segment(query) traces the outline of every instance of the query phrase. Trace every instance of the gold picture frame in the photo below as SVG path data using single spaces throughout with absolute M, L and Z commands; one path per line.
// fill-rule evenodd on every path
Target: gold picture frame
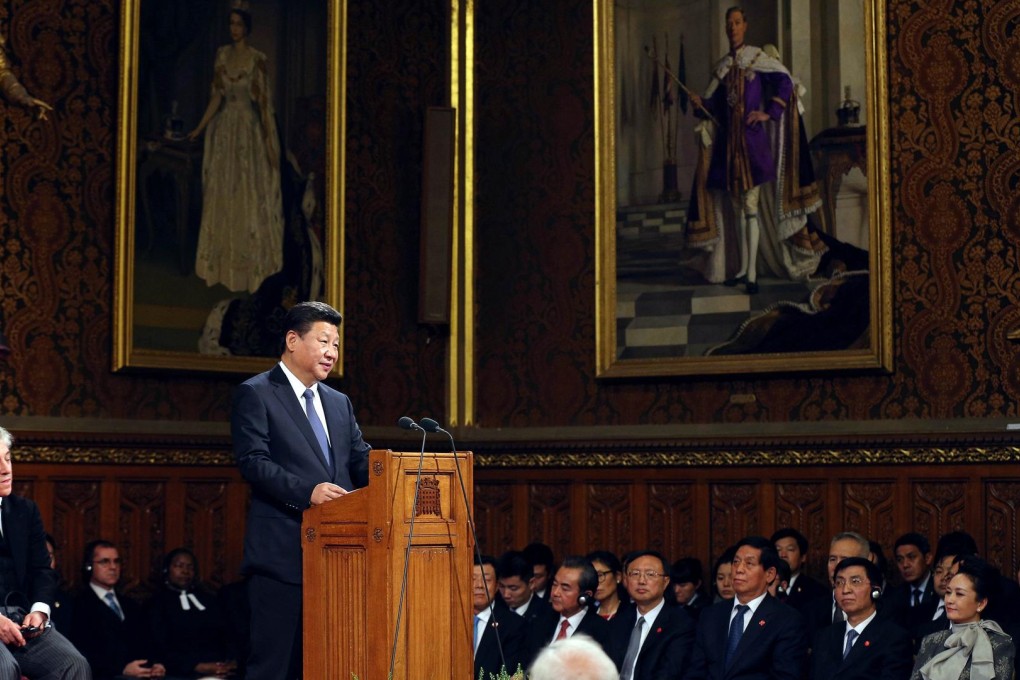
M 763 45 L 769 39 L 787 50 L 789 70 L 808 106 L 802 124 L 805 131 L 814 123 L 819 134 L 806 133 L 823 207 L 808 216 L 808 229 L 835 238 L 830 257 L 819 262 L 844 269 L 803 282 L 776 277 L 771 290 L 777 295 L 801 295 L 814 307 L 797 307 L 778 300 L 755 307 L 770 289 L 763 275 L 760 294 L 745 285 L 725 286 L 723 276 L 736 278 L 732 267 L 735 245 L 720 255 L 725 273 L 713 283 L 694 277 L 689 268 L 712 256 L 692 251 L 687 226 L 690 187 L 682 176 L 695 177 L 699 150 L 693 102 L 682 115 L 680 80 L 695 94 L 703 93 L 720 56 L 729 52 L 723 11 L 730 3 L 665 3 L 643 0 L 623 5 L 607 0 L 594 0 L 596 171 L 596 371 L 601 378 L 826 371 L 855 369 L 892 370 L 891 240 L 886 0 L 826 3 L 797 18 L 783 17 L 781 3 L 751 3 L 770 17 L 747 17 L 747 45 Z M 855 280 L 857 296 L 844 295 L 840 302 L 857 306 L 857 322 L 829 338 L 816 331 L 840 285 Z M 846 49 L 839 59 L 823 60 L 818 50 Z M 810 114 L 811 103 L 830 113 Z M 867 266 L 851 270 L 844 260 Z M 804 69 L 806 82 L 798 79 L 798 68 Z M 665 107 L 668 88 L 672 107 Z
M 344 269 L 344 193 L 346 58 L 346 0 L 223 0 L 185 7 L 173 0 L 124 0 L 122 4 L 117 133 L 113 370 L 148 369 L 251 373 L 264 370 L 278 359 L 279 320 L 289 305 L 307 299 L 320 299 L 342 312 Z M 206 153 L 213 121 L 195 139 L 187 138 L 209 111 L 214 122 L 227 105 L 215 111 L 212 102 L 247 102 L 229 87 L 242 77 L 250 78 L 249 101 L 232 121 L 224 118 L 218 129 L 248 135 L 270 160 L 258 172 L 242 141 L 219 141 Z M 235 189 L 206 188 L 206 177 L 257 176 L 244 190 L 259 198 L 256 220 Z M 216 61 L 224 45 L 223 60 L 232 59 L 233 21 L 239 21 L 251 60 Z M 196 275 L 196 253 L 214 254 L 220 274 Z M 225 225 L 226 233 L 200 235 L 203 215 L 207 209 L 209 225 Z M 223 256 L 230 248 L 210 244 L 242 244 L 237 256 Z M 334 372 L 342 374 L 343 345 Z M 206 155 L 213 159 L 208 173 L 202 172 Z M 219 91 L 209 83 L 228 81 Z M 225 172 L 223 168 L 244 168 L 244 172 Z

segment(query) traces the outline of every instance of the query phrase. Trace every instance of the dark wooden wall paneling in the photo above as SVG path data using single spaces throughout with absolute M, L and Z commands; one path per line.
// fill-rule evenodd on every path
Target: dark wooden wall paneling
M 122 585 L 129 592 L 143 598 L 155 587 L 165 553 L 176 547 L 187 546 L 197 555 L 201 580 L 216 587 L 239 579 L 248 491 L 235 467 L 127 465 L 62 465 L 22 463 L 15 466 L 15 493 L 34 499 L 40 507 L 45 527 L 57 542 L 59 571 L 67 584 L 79 584 L 84 545 L 100 537 L 116 543 L 124 561 Z
M 794 526 L 810 540 L 809 560 L 815 573 L 824 573 L 828 542 L 838 531 L 853 530 L 881 543 L 890 559 L 896 537 L 913 529 L 929 537 L 934 547 L 939 535 L 953 530 L 964 529 L 974 536 L 982 553 L 1006 573 L 1015 575 L 1020 562 L 1017 541 L 1020 513 L 1020 471 L 1009 465 L 877 466 L 738 468 L 712 468 L 552 470 L 518 469 L 475 469 L 475 501 L 477 530 L 482 549 L 496 554 L 538 539 L 549 544 L 559 557 L 605 548 L 620 554 L 639 547 L 660 550 L 671 560 L 688 555 L 699 557 L 706 565 L 741 537 L 752 534 L 770 535 L 777 527 Z

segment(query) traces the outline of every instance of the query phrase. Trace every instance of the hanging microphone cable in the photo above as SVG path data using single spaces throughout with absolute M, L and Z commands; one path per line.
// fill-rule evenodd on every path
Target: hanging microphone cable
M 482 556 L 473 518 L 472 509 L 469 503 L 466 488 L 459 464 L 459 459 L 454 439 L 451 433 L 441 427 L 438 422 L 430 418 L 426 417 L 421 419 L 421 426 L 426 432 L 435 433 L 441 433 L 446 434 L 450 442 L 458 478 L 468 518 L 468 522 L 475 548 L 476 560 L 481 569 L 483 586 L 489 601 L 490 619 L 494 621 L 494 593 L 490 594 L 484 578 L 484 566 L 481 561 Z M 502 666 L 506 666 L 501 640 L 497 631 L 496 639 Z M 507 669 L 512 673 L 514 669 Z
M 389 670 L 389 677 L 394 677 L 395 659 L 401 621 L 404 608 L 404 604 L 408 575 L 409 557 L 412 544 L 416 512 L 418 502 L 424 455 L 425 442 L 428 432 L 408 417 L 404 416 L 398 420 L 398 425 L 404 429 L 421 431 L 422 435 L 421 448 L 415 484 L 415 490 L 409 527 L 409 532 L 405 549 L 404 565 L 391 653 L 391 658 Z

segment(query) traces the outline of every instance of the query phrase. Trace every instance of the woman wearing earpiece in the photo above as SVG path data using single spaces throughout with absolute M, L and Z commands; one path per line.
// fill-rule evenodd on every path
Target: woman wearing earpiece
M 162 588 L 149 601 L 145 612 L 152 639 L 170 675 L 177 677 L 229 677 L 237 666 L 228 650 L 226 629 L 221 609 L 215 596 L 197 586 L 197 562 L 193 553 L 185 548 L 177 548 L 166 555 L 162 572 L 163 580 Z
M 959 564 L 959 570 L 949 583 L 944 599 L 946 614 L 952 625 L 951 629 L 933 633 L 923 639 L 915 662 L 911 680 L 1008 680 L 1013 676 L 1015 649 L 1013 641 L 993 620 L 982 620 L 982 614 L 995 594 L 992 590 L 997 587 L 999 575 L 995 569 L 981 560 L 969 558 Z

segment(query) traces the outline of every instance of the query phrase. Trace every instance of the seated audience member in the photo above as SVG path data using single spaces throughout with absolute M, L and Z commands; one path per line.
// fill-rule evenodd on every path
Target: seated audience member
M 497 676 L 504 667 L 509 674 L 514 674 L 520 664 L 522 668 L 528 660 L 526 646 L 526 628 L 523 618 L 513 613 L 495 596 L 497 591 L 496 566 L 495 559 L 485 554 L 475 560 L 472 583 L 473 587 L 474 631 L 473 647 L 474 653 L 474 677 L 488 678 L 490 674 Z
M 890 575 L 889 568 L 889 563 L 884 553 L 884 549 L 878 541 L 869 540 L 870 551 L 869 558 L 879 569 L 881 574 L 885 580 L 885 584 L 882 591 L 888 586 L 888 580 Z
M 622 566 L 620 561 L 612 552 L 599 550 L 589 553 L 586 557 L 592 564 L 596 571 L 598 578 L 598 587 L 596 591 L 597 612 L 602 619 L 610 620 L 615 616 L 622 602 L 621 593 L 626 596 L 626 591 L 622 585 Z
M 805 621 L 809 631 L 815 631 L 834 623 L 841 623 L 845 621 L 845 616 L 838 606 L 831 589 L 836 567 L 843 560 L 850 557 L 870 558 L 871 548 L 869 541 L 857 532 L 840 532 L 832 538 L 827 559 L 827 575 L 830 589 L 824 597 L 816 598 L 805 610 Z
M 768 582 L 767 588 L 770 595 L 785 603 L 788 591 L 791 571 L 788 563 L 781 559 L 777 567 L 775 577 Z
M 701 562 L 695 557 L 685 557 L 674 562 L 670 570 L 670 586 L 676 604 L 681 606 L 696 623 L 703 608 L 710 604 L 709 597 L 702 591 L 703 579 L 703 571 Z
M 533 576 L 530 585 L 534 593 L 541 599 L 548 600 L 550 595 L 549 584 L 555 569 L 555 560 L 551 547 L 539 542 L 532 542 L 521 551 L 532 566 Z
M 182 677 L 211 676 L 224 677 L 236 669 L 233 652 L 229 651 L 226 626 L 219 602 L 213 594 L 197 587 L 197 561 L 192 551 L 182 547 L 171 551 L 165 558 L 162 571 L 163 581 L 162 588 L 154 594 L 145 607 L 145 613 L 154 652 L 163 662 L 169 674 Z
M 667 605 L 665 597 L 670 581 L 665 558 L 654 550 L 634 554 L 629 561 L 625 581 L 631 603 L 622 606 L 618 613 L 610 622 L 611 656 L 619 667 L 621 680 L 653 679 L 658 680 L 681 680 L 688 665 L 694 637 L 694 624 L 683 608 Z
M 528 674 L 529 680 L 619 680 L 619 675 L 614 663 L 594 640 L 583 634 L 557 641 L 545 647 L 531 667 Z
M 894 619 L 904 628 L 913 634 L 924 623 L 932 619 L 939 599 L 935 591 L 933 574 L 931 569 L 933 558 L 929 542 L 922 534 L 911 532 L 899 537 L 895 543 L 894 556 L 897 568 L 902 582 L 897 586 L 889 588 L 884 597 Z
M 877 616 L 876 599 L 881 596 L 882 575 L 878 567 L 868 559 L 861 557 L 851 557 L 843 560 L 836 566 L 834 590 L 836 601 L 847 617 L 845 622 L 834 623 L 818 632 L 812 646 L 810 680 L 907 680 L 910 674 L 912 654 L 909 634 L 892 621 Z
M 730 600 L 734 597 L 734 593 L 732 579 L 732 559 L 736 552 L 734 547 L 730 547 L 723 552 L 714 564 L 712 585 L 713 595 L 713 601 L 717 602 L 725 600 Z
M 63 581 L 58 570 L 56 543 L 52 536 L 46 532 L 45 536 L 46 546 L 49 557 L 50 568 L 57 573 L 58 584 L 50 616 L 51 623 L 60 630 L 69 631 L 71 626 L 73 607 L 71 595 L 63 586 Z
M 732 570 L 735 598 L 715 603 L 703 611 L 699 620 L 691 662 L 684 680 L 719 680 L 739 678 L 743 680 L 801 680 L 806 669 L 807 645 L 802 617 L 796 610 L 770 596 L 767 591 L 767 581 L 774 576 L 780 560 L 772 542 L 762 536 L 750 536 L 737 543 Z
M 71 635 L 71 640 L 91 665 L 94 680 L 110 680 L 121 676 L 134 677 L 165 677 L 166 668 L 155 659 L 140 607 L 131 598 L 118 596 L 115 589 L 121 574 L 121 561 L 117 548 L 110 541 L 98 540 L 85 545 L 82 569 L 84 586 L 75 601 Z
M 780 558 L 788 564 L 790 569 L 790 576 L 785 598 L 780 598 L 787 604 L 797 609 L 803 613 L 808 604 L 817 598 L 829 595 L 829 588 L 821 584 L 804 573 L 804 569 L 807 565 L 807 558 L 809 547 L 806 537 L 800 532 L 789 527 L 777 530 L 770 539 L 775 546 Z
M 547 616 L 551 610 L 548 601 L 538 598 L 531 589 L 530 585 L 533 574 L 531 565 L 521 551 L 508 551 L 497 561 L 497 569 L 498 589 L 503 601 L 510 610 L 522 617 L 528 625 Z
M 550 587 L 550 603 L 553 611 L 542 621 L 537 622 L 531 631 L 530 648 L 536 652 L 553 641 L 570 637 L 577 633 L 589 635 L 605 650 L 609 650 L 609 623 L 597 615 L 593 610 L 598 582 L 598 577 L 592 564 L 582 556 L 566 557 L 557 571 Z
M 914 666 L 911 678 L 915 680 L 974 680 L 1009 679 L 1014 672 L 1015 648 L 1010 636 L 1004 633 L 997 623 L 981 618 L 995 594 L 1000 574 L 978 558 L 968 558 L 958 564 L 958 571 L 950 581 L 945 597 L 945 608 L 953 628 L 928 635 L 922 641 Z
M 0 507 L 3 511 L 0 526 L 0 604 L 0 677 L 9 680 L 25 677 L 34 679 L 88 680 L 90 676 L 87 661 L 59 630 L 49 625 L 57 584 L 57 574 L 51 568 L 45 545 L 45 535 L 40 511 L 35 502 L 13 493 L 14 480 L 11 450 L 14 443 L 13 434 L 0 426 Z

